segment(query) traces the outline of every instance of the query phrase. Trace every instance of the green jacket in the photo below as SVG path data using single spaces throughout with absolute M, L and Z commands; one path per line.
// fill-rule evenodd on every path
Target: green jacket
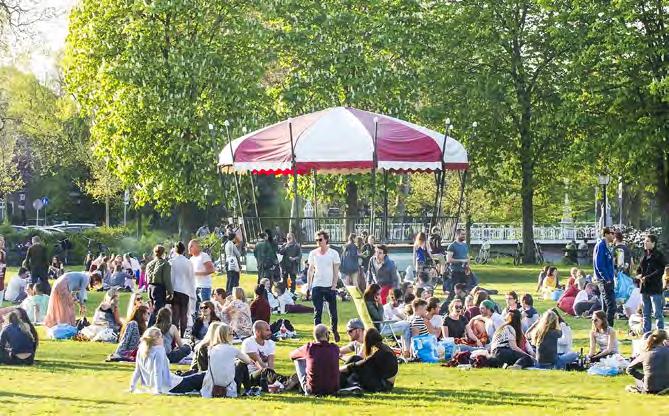
M 173 295 L 173 288 L 171 280 L 171 267 L 168 261 L 161 258 L 157 258 L 148 263 L 146 267 L 146 276 L 149 284 L 159 285 L 164 287 L 168 295 Z
M 273 245 L 266 240 L 262 240 L 256 244 L 254 250 L 254 254 L 259 268 L 266 269 L 277 263 L 277 258 L 275 249 Z
M 373 322 L 384 322 L 384 317 L 383 306 L 371 301 L 365 301 L 370 316 Z M 381 324 L 375 323 L 375 327 L 376 326 L 378 330 Z

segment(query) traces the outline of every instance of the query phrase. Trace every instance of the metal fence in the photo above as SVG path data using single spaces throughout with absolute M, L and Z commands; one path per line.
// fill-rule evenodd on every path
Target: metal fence
M 540 241 L 564 241 L 588 239 L 589 240 L 596 239 L 597 235 L 597 230 L 593 223 L 573 223 L 571 224 L 563 224 L 533 227 L 534 231 L 534 239 Z M 470 238 L 474 241 L 522 241 L 522 228 L 516 224 L 503 224 L 475 223 L 471 225 L 470 234 Z
M 386 222 L 381 218 L 375 217 L 373 227 L 371 217 L 354 217 L 339 216 L 335 217 L 305 217 L 299 218 L 300 226 L 300 242 L 312 242 L 315 232 L 322 229 L 329 232 L 331 242 L 337 244 L 345 243 L 349 233 L 353 232 L 357 235 L 362 235 L 364 231 L 375 236 L 377 240 L 393 244 L 412 243 L 417 233 L 422 231 L 428 233 L 432 222 L 432 217 L 389 217 Z M 244 217 L 244 223 L 248 241 L 255 241 L 257 234 L 267 229 L 274 231 L 277 226 L 282 233 L 288 232 L 292 217 Z M 454 217 L 441 216 L 435 219 L 435 225 L 439 227 L 443 238 L 447 241 L 451 239 L 457 222 Z

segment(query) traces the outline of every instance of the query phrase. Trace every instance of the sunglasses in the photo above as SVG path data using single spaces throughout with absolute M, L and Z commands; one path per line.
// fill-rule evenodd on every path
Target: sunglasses
M 453 309 L 457 310 L 461 310 L 464 308 L 461 306 L 455 306 L 455 308 Z
M 200 310 L 207 310 L 210 308 L 207 306 L 204 306 L 200 307 Z
M 316 241 L 319 242 L 323 241 L 325 239 L 321 238 L 317 238 Z

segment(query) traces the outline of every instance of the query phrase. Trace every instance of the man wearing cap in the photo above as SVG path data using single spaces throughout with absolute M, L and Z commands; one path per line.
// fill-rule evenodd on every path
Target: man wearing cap
M 346 330 L 351 342 L 343 347 L 340 348 L 340 357 L 348 354 L 352 354 L 355 356 L 362 356 L 363 345 L 364 337 L 364 325 L 360 319 L 356 318 L 348 321 L 346 326 Z

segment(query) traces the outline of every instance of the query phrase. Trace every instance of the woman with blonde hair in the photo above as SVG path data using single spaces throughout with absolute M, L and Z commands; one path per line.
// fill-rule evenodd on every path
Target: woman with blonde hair
M 669 333 L 664 330 L 655 330 L 649 335 L 643 352 L 633 360 L 627 368 L 627 373 L 636 379 L 636 385 L 627 386 L 627 391 L 654 394 L 662 394 L 669 391 Z
M 160 329 L 155 327 L 150 327 L 144 333 L 141 338 L 135 363 L 135 369 L 131 378 L 130 388 L 130 392 L 135 392 L 140 388 L 154 394 L 177 393 L 184 393 L 201 390 L 204 373 L 199 373 L 184 377 L 170 373 L 169 366 L 169 361 L 165 352 L 163 337 Z
M 93 318 L 93 323 L 96 325 L 105 326 L 111 329 L 116 333 L 118 333 L 123 324 L 119 316 L 119 309 L 118 305 L 119 301 L 119 294 L 117 288 L 112 288 L 107 291 L 102 302 L 95 311 Z
M 413 264 L 417 279 L 416 280 L 421 286 L 425 284 L 429 283 L 429 278 L 424 270 L 430 257 L 426 234 L 423 232 L 419 232 L 415 238 L 413 246 Z
M 536 326 L 532 329 L 531 336 L 536 349 L 536 356 L 537 366 L 541 368 L 551 368 L 564 369 L 567 363 L 572 362 L 577 358 L 576 354 L 572 352 L 559 355 L 559 341 L 563 334 L 560 324 L 558 315 L 552 310 L 547 310 L 541 317 Z
M 249 382 L 240 374 L 236 374 L 236 359 L 246 364 L 253 362 L 249 356 L 232 345 L 233 337 L 233 330 L 229 325 L 222 323 L 215 328 L 209 347 L 208 358 L 209 364 L 204 379 L 201 391 L 202 397 L 237 397 L 240 385 Z
M 224 315 L 224 320 L 233 328 L 235 335 L 239 338 L 245 338 L 252 335 L 252 323 L 250 306 L 246 301 L 246 296 L 244 290 L 240 287 L 235 287 L 233 290 L 233 297 L 227 301 L 222 311 Z
M 206 333 L 202 340 L 194 346 L 194 355 L 190 370 L 185 373 L 179 375 L 187 375 L 205 371 L 208 369 L 209 361 L 209 356 L 208 351 L 215 333 L 218 331 L 218 327 L 224 323 L 219 321 L 214 321 L 209 325 Z

